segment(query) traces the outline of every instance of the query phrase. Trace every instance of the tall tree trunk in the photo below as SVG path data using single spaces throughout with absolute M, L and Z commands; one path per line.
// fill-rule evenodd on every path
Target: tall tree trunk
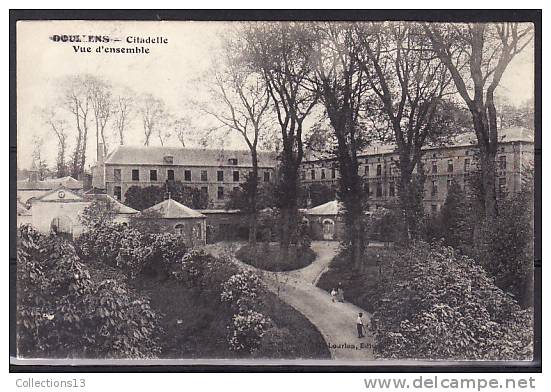
M 257 239 L 256 241 L 257 233 L 257 204 L 258 182 L 258 158 L 256 148 L 251 149 L 252 167 L 251 191 L 250 208 L 249 235 L 249 243 L 252 248 L 256 250 Z
M 296 231 L 297 223 L 297 216 L 298 202 L 297 197 L 298 181 L 297 164 L 293 158 L 293 153 L 288 151 L 284 151 L 284 159 L 287 161 L 283 163 L 282 183 L 280 192 L 282 196 L 281 211 L 280 253 L 280 257 L 284 259 L 289 257 L 289 250 L 293 236 Z

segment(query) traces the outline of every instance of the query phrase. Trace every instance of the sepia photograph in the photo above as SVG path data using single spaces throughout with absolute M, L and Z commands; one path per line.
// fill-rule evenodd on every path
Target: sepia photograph
M 16 191 L 11 209 L 16 209 L 15 309 L 15 350 L 10 361 L 16 364 L 98 364 L 129 360 L 134 364 L 241 364 L 348 365 L 480 362 L 527 364 L 535 360 L 535 304 L 541 294 L 535 287 L 535 203 L 537 116 L 535 108 L 537 36 L 533 22 L 367 20 L 204 21 L 194 20 L 18 20 L 16 26 Z

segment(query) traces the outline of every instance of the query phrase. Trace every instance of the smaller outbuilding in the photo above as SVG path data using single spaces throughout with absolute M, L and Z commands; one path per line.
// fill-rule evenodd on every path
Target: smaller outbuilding
M 344 235 L 343 206 L 341 202 L 337 200 L 334 200 L 306 210 L 304 214 L 309 226 L 312 239 L 317 240 L 341 240 Z
M 161 226 L 168 231 L 176 233 L 182 236 L 187 246 L 193 246 L 204 245 L 206 242 L 206 216 L 170 198 L 149 208 L 142 211 L 141 216 L 146 219 L 156 219 Z

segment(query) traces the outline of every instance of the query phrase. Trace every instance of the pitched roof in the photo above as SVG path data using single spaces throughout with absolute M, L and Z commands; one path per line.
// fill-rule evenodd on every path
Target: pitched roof
M 519 127 L 500 129 L 498 132 L 500 143 L 517 142 L 523 142 L 534 143 L 534 131 L 530 129 Z M 453 147 L 477 146 L 477 140 L 474 132 L 467 132 L 456 135 L 444 145 L 428 145 L 421 148 L 424 150 L 430 150 Z M 379 155 L 393 153 L 396 149 L 394 144 L 384 144 L 376 142 L 367 147 L 357 154 L 361 156 Z M 331 159 L 335 159 L 334 154 L 324 153 L 318 153 L 309 151 L 305 153 L 304 162 Z
M 83 185 L 82 181 L 75 180 L 74 178 L 70 176 L 59 178 L 52 178 L 43 180 L 35 181 L 31 181 L 30 179 L 22 180 L 17 181 L 17 190 L 50 190 L 58 188 L 59 186 L 63 186 L 69 189 L 78 190 L 82 189 Z
M 163 218 L 170 219 L 195 218 L 204 218 L 204 215 L 190 208 L 183 205 L 172 199 L 167 199 L 143 211 L 144 212 L 156 212 L 160 214 Z
M 308 215 L 338 215 L 342 211 L 343 207 L 342 203 L 337 200 L 333 200 L 309 209 L 304 212 Z
M 46 192 L 39 197 L 38 197 L 32 202 L 35 203 L 40 201 L 51 202 L 83 202 L 84 200 L 82 196 L 78 193 L 73 190 L 68 188 L 64 186 L 59 186 L 56 188 Z
M 226 150 L 181 148 L 177 147 L 139 146 L 135 146 L 123 145 L 118 147 L 108 155 L 105 161 L 106 164 L 139 164 L 162 165 L 199 166 L 227 166 L 248 167 L 252 166 L 250 152 L 247 150 Z M 276 162 L 276 157 L 275 153 L 269 152 L 258 152 L 259 167 L 274 167 Z M 227 161 L 232 158 L 236 158 L 238 162 L 237 165 L 232 165 Z M 167 163 L 164 158 L 168 156 L 173 156 L 173 163 Z
M 140 212 L 122 203 L 117 200 L 109 195 L 104 193 L 85 193 L 83 197 L 87 200 L 104 200 L 110 202 L 113 209 L 115 213 L 120 214 L 135 214 Z

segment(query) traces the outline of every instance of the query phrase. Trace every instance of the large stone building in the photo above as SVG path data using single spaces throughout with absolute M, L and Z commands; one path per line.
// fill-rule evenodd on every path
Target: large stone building
M 457 138 L 451 145 L 425 148 L 422 161 L 426 176 L 425 182 L 424 205 L 427 212 L 435 213 L 440 210 L 446 198 L 448 188 L 454 179 L 462 188 L 473 171 L 477 169 L 478 161 L 478 151 L 474 134 L 470 133 Z M 398 154 L 392 146 L 374 146 L 359 154 L 359 171 L 364 183 L 364 190 L 367 195 L 371 209 L 397 204 L 399 172 L 397 165 Z M 515 193 L 521 190 L 523 171 L 527 164 L 534 162 L 534 140 L 533 131 L 519 128 L 500 130 L 500 142 L 496 158 L 496 188 L 499 195 Z M 307 187 L 315 183 L 327 185 L 337 191 L 339 175 L 337 159 L 324 157 L 304 160 L 301 169 L 301 181 Z
M 209 208 L 220 208 L 225 205 L 232 191 L 240 186 L 252 170 L 252 165 L 249 150 L 229 150 L 197 149 L 166 147 L 119 146 L 104 159 L 98 157 L 98 163 L 94 169 L 95 177 L 93 181 L 94 187 L 103 189 L 116 199 L 124 202 L 125 194 L 130 187 L 135 186 L 144 187 L 154 185 L 158 186 L 163 185 L 167 181 L 180 181 L 185 185 L 199 189 L 208 195 L 209 203 Z M 276 164 L 275 153 L 259 152 L 259 181 L 264 182 L 274 181 Z

